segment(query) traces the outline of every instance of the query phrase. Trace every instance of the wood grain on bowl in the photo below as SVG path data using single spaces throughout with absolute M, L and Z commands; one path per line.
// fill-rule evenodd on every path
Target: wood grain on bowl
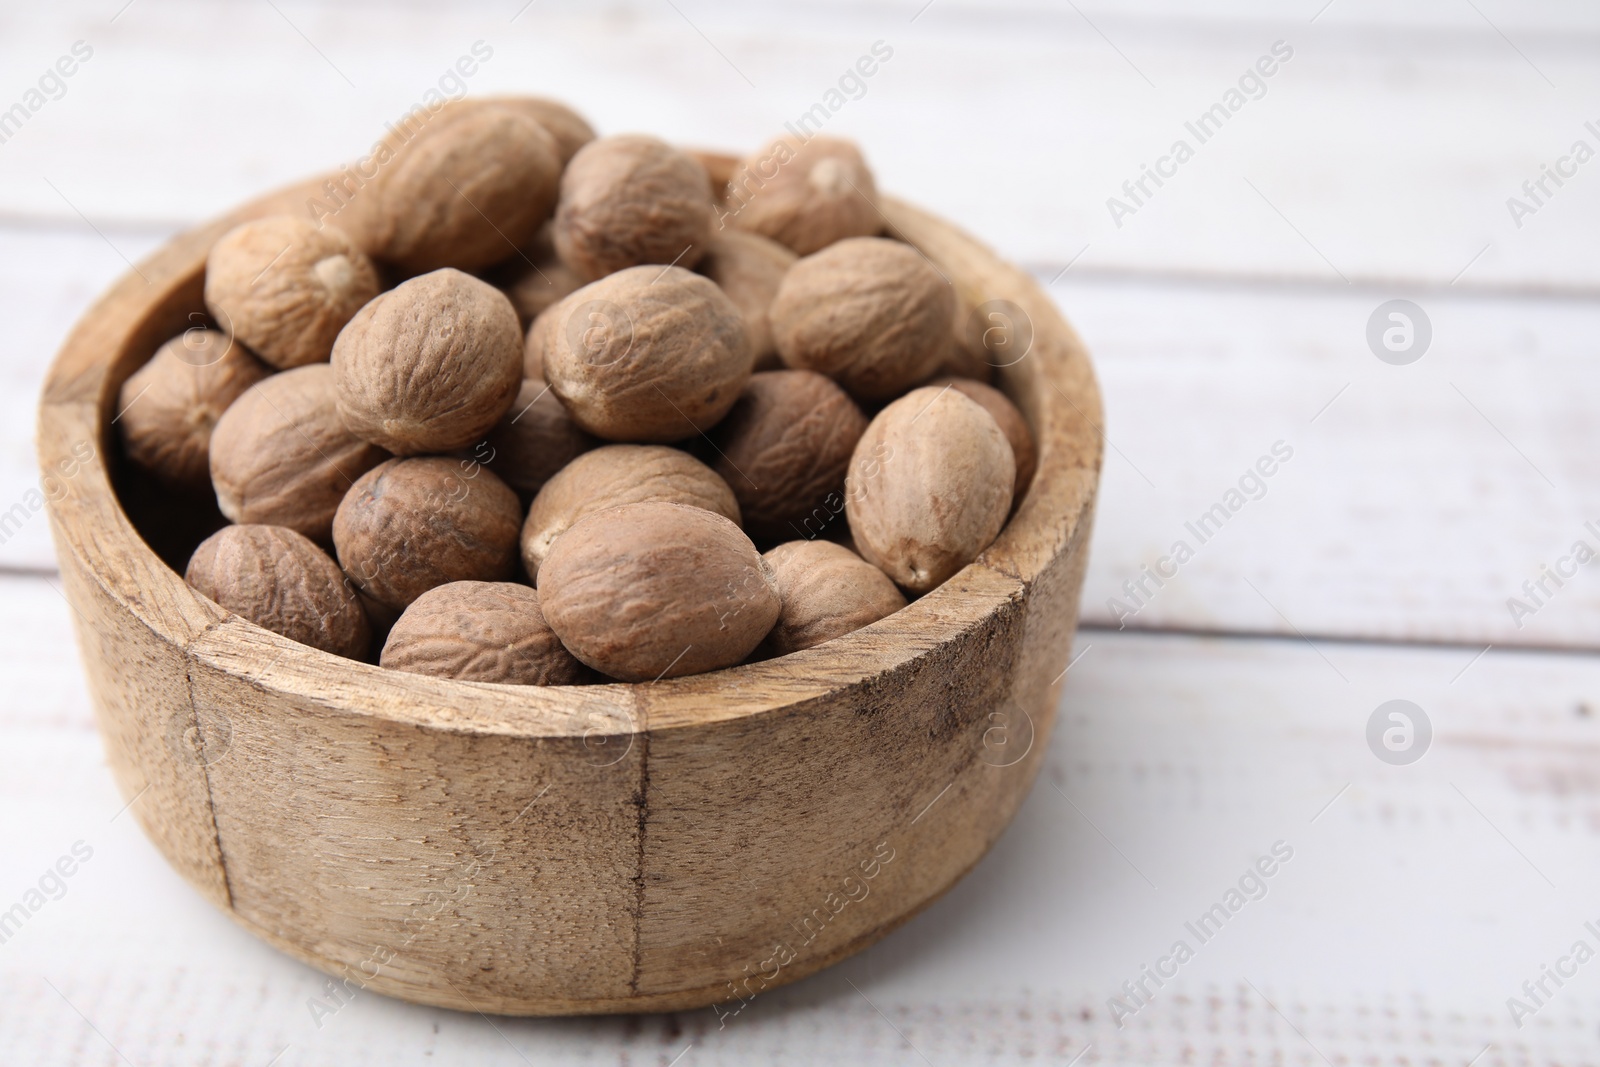
M 1032 351 L 999 370 L 997 383 L 1021 408 L 1038 442 L 1038 473 L 998 540 L 947 583 L 888 618 L 807 651 L 714 673 L 648 684 L 542 688 L 459 682 L 354 663 L 292 642 L 228 613 L 187 586 L 126 517 L 111 427 L 121 383 L 201 309 L 204 256 L 216 237 L 249 218 L 303 208 L 310 183 L 264 199 L 170 242 L 103 296 L 71 334 L 45 385 L 38 446 L 46 470 L 88 440 L 107 464 L 84 472 L 50 508 L 53 535 L 110 764 L 132 812 L 175 869 L 254 934 L 340 979 L 412 1001 L 512 1015 L 650 1011 L 738 1001 L 820 969 L 881 937 L 950 888 L 1000 836 L 1030 786 L 1046 747 L 1075 624 L 1101 456 L 1099 396 L 1083 346 L 1035 282 L 953 227 L 892 197 L 881 198 L 891 234 L 913 243 L 955 287 L 963 304 L 1009 300 L 1032 321 Z

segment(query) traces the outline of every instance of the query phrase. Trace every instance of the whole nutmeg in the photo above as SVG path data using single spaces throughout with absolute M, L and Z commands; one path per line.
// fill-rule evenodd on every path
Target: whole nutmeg
M 768 313 L 782 280 L 798 257 L 784 246 L 755 234 L 726 230 L 714 236 L 707 252 L 695 269 L 721 287 L 739 309 L 745 324 L 757 370 L 777 369 L 781 364 L 773 338 Z
M 524 495 L 536 493 L 559 471 L 577 457 L 598 445 L 599 441 L 578 427 L 564 406 L 543 380 L 525 379 L 515 401 L 500 422 L 490 431 L 485 462 L 506 483 Z
M 607 445 L 581 455 L 549 479 L 534 498 L 521 532 L 521 556 L 528 575 L 537 583 L 543 562 L 555 540 L 584 516 L 624 504 L 652 501 L 668 501 L 709 510 L 736 523 L 740 520 L 740 508 L 730 486 L 711 469 L 687 453 L 671 447 L 651 445 Z
M 555 541 L 541 571 L 540 596 L 546 618 L 567 648 L 582 662 L 609 676 L 628 682 L 692 674 L 738 664 L 755 649 L 777 620 L 781 604 L 774 576 L 747 537 L 730 520 L 700 508 L 659 501 L 624 505 L 587 515 Z
M 220 511 L 233 522 L 285 526 L 326 545 L 329 541 L 334 515 L 342 499 L 356 480 L 388 457 L 384 451 L 351 433 L 338 413 L 334 388 L 334 371 L 326 364 L 314 364 L 270 376 L 245 392 L 224 413 L 211 437 L 210 472 Z
M 711 434 L 718 454 L 713 467 L 737 497 L 745 529 L 759 544 L 812 536 L 813 514 L 833 502 L 842 502 L 842 490 L 851 457 L 868 421 L 857 405 L 831 380 L 812 371 L 786 370 L 752 374 L 735 405 Z
M 445 109 L 415 130 L 404 122 L 378 147 L 376 174 L 352 192 L 333 220 L 369 255 L 410 275 L 451 267 L 470 271 L 504 260 L 531 239 L 550 214 L 556 200 L 562 163 L 557 142 L 544 126 L 511 107 L 482 105 Z
M 721 151 L 702 149 L 686 148 L 682 150 L 702 165 L 707 171 L 712 199 L 720 204 L 728 192 L 728 186 L 742 162 L 739 157 Z
M 859 400 L 888 400 L 932 375 L 949 349 L 954 300 L 949 284 L 921 254 L 906 244 L 882 238 L 863 237 L 843 240 L 797 262 L 785 276 L 770 310 L 774 338 L 784 362 L 791 367 L 815 370 L 834 379 Z
M 516 583 L 457 581 L 424 592 L 406 610 L 391 629 L 378 661 L 384 667 L 421 674 L 479 682 L 548 686 L 577 684 L 585 678 L 588 670 L 569 653 L 546 622 L 536 589 Z
M 542 374 L 584 430 L 613 441 L 660 442 L 679 440 L 710 428 L 728 411 L 751 370 L 752 356 L 739 309 L 715 283 L 680 267 L 639 266 L 618 272 L 574 292 L 536 321 L 529 333 L 542 337 Z
M 503 581 L 514 575 L 521 508 L 515 493 L 488 470 L 439 456 L 388 460 L 367 473 L 352 486 L 336 512 L 332 536 L 340 565 L 369 597 L 392 608 L 405 608 L 428 590 L 456 580 Z
M 185 582 L 222 607 L 284 637 L 336 655 L 359 659 L 365 655 L 371 637 L 368 622 L 354 590 L 347 585 L 344 575 L 327 553 L 298 532 L 273 525 L 247 524 L 225 527 L 201 542 L 186 567 Z
M 197 491 L 210 486 L 209 450 L 214 427 L 226 409 L 248 389 L 268 376 L 271 371 L 234 339 L 217 330 L 197 326 L 163 344 L 152 358 L 125 381 L 119 395 L 116 424 L 129 460 L 172 487 Z
M 1009 443 L 992 417 L 979 404 L 952 388 L 918 388 L 885 407 L 871 422 L 854 452 L 846 481 L 846 514 L 854 541 L 862 556 L 911 592 L 924 593 L 941 584 L 982 552 L 998 534 L 1010 509 L 1016 467 Z
M 870 564 L 848 548 L 829 541 L 789 541 L 763 554 L 773 571 L 783 603 L 778 619 L 763 645 L 774 656 L 807 649 L 875 622 L 906 606 L 906 598 L 882 571 Z
M 545 224 L 531 243 L 484 277 L 508 296 L 524 326 L 530 324 L 540 313 L 583 285 L 584 281 L 555 256 L 549 225 Z
M 565 165 L 580 148 L 595 139 L 596 133 L 587 121 L 573 109 L 559 102 L 545 98 L 529 96 L 498 96 L 483 98 L 477 102 L 482 105 L 504 107 L 518 112 L 538 122 L 555 139 L 561 164 Z
M 506 296 L 486 283 L 455 269 L 444 269 L 409 280 L 366 305 L 338 337 L 332 357 L 340 413 L 353 433 L 398 455 L 446 452 L 479 442 L 509 408 L 522 381 L 523 338 L 516 313 Z
M 935 380 L 929 383 L 929 387 L 942 388 L 947 386 L 960 392 L 983 407 L 995 421 L 1011 446 L 1016 466 L 1014 485 L 1014 497 L 1020 497 L 1030 484 L 1037 461 L 1037 452 L 1031 432 L 1020 411 L 1004 394 L 994 387 L 967 378 L 953 377 Z
M 291 216 L 272 216 L 243 223 L 221 237 L 211 248 L 206 265 L 204 296 L 209 313 L 268 363 L 280 369 L 327 361 L 339 332 L 361 308 L 380 293 L 380 280 L 371 260 L 340 231 Z
M 553 234 L 558 255 L 580 276 L 590 281 L 639 264 L 676 264 L 691 268 L 705 252 L 711 235 L 713 209 L 706 172 L 696 160 L 656 138 L 638 134 L 601 138 L 583 146 L 571 160 L 561 178 L 560 197 Z
M 803 142 L 791 136 L 778 137 L 745 160 L 730 180 L 719 217 L 738 228 L 770 237 L 804 257 L 844 238 L 878 235 L 883 228 L 874 178 L 857 146 L 847 140 L 817 135 Z

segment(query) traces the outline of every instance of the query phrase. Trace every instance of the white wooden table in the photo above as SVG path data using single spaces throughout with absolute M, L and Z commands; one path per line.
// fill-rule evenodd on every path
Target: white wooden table
M 0 906 L 43 900 L 0 946 L 0 1062 L 37 1064 L 611 1063 L 626 1064 L 1600 1064 L 1600 964 L 1575 947 L 1600 949 L 1600 565 L 1586 565 L 1532 603 L 1522 589 L 1600 528 L 1600 161 L 1561 163 L 1579 139 L 1600 151 L 1600 8 L 1579 2 L 1285 3 L 978 4 L 970 0 L 836 5 L 630 0 L 600 10 L 548 0 L 396 6 L 264 0 L 102 0 L 0 9 L 0 109 L 10 108 L 79 40 L 93 51 L 0 146 L 0 514 L 25 503 L 0 544 Z M 956 219 L 1046 280 L 1092 348 L 1106 395 L 1109 447 L 1078 646 L 1046 769 L 1007 837 L 949 896 L 875 948 L 722 1021 L 711 1011 L 642 1018 L 494 1020 L 363 995 L 319 1024 L 308 1007 L 325 980 L 234 928 L 172 873 L 123 810 L 96 738 L 42 514 L 27 513 L 36 390 L 55 347 L 97 291 L 176 229 L 362 150 L 477 40 L 493 48 L 470 92 L 533 91 L 566 97 L 608 132 L 647 128 L 684 143 L 747 147 L 813 106 L 876 41 L 894 53 L 828 125 L 864 143 L 885 187 Z M 1415 301 L 1432 325 L 1428 351 L 1408 366 L 1380 362 L 1366 340 L 1369 317 L 1391 298 Z M 1423 708 L 1433 735 L 1421 760 L 1395 766 L 1368 747 L 1368 719 L 1394 698 Z M 1279 41 L 1291 52 L 1204 144 L 1186 130 Z M 1187 530 L 1276 445 L 1293 451 L 1203 543 Z M 1126 589 L 1185 539 L 1195 551 L 1173 578 L 1132 600 Z M 1116 222 L 1106 204 L 1148 165 L 1173 172 Z M 1193 927 L 1244 880 L 1237 911 Z M 1159 163 L 1179 137 L 1196 149 L 1182 165 Z M 1532 200 L 1544 164 L 1570 173 Z M 1514 620 L 1510 597 L 1538 608 Z

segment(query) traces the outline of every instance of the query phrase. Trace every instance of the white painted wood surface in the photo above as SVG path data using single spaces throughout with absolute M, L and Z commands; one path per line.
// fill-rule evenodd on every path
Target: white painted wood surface
M 1600 161 L 1587 163 L 1517 228 L 1505 202 L 1582 137 L 1600 149 L 1600 8 L 1580 2 L 1270 3 L 908 3 L 755 5 L 710 0 L 589 6 L 545 0 L 387 6 L 254 0 L 97 2 L 0 10 L 0 110 L 81 39 L 95 54 L 0 152 L 0 513 L 37 485 L 30 441 L 38 380 L 68 326 L 108 282 L 168 234 L 258 192 L 356 154 L 478 38 L 495 47 L 470 91 L 535 91 L 570 98 L 604 130 L 649 129 L 689 144 L 748 146 L 809 108 L 877 39 L 896 53 L 828 125 L 864 143 L 886 187 L 952 217 L 1045 278 L 1094 351 L 1106 396 L 1109 448 L 1078 649 L 1046 775 L 993 855 L 937 906 L 872 951 L 797 986 L 765 995 L 720 1030 L 715 1015 L 567 1021 L 487 1020 L 364 996 L 317 1028 L 306 1005 L 323 980 L 236 930 L 179 881 L 134 827 L 103 768 L 41 514 L 0 540 L 0 679 L 0 911 L 81 839 L 95 854 L 0 952 L 0 1029 L 8 1063 L 278 1064 L 447 1062 L 744 1063 L 1320 1063 L 1600 1063 L 1600 963 L 1590 963 L 1518 1031 L 1505 1002 L 1600 920 L 1595 759 L 1599 756 L 1600 574 L 1585 566 L 1518 629 L 1505 604 L 1599 520 L 1596 337 L 1600 335 Z M 1255 901 L 1119 1031 L 1106 1002 L 1280 838 L 1296 852 Z M 1295 56 L 1119 228 L 1105 205 L 1279 39 Z M 1135 616 L 1119 634 L 1115 599 L 1279 440 L 1295 453 Z M 1396 697 L 1424 706 L 1438 735 L 1419 764 L 1387 767 L 1367 749 L 1362 730 L 1377 704 Z M 1395 296 L 1423 306 L 1435 335 L 1421 362 L 1390 367 L 1366 347 L 1367 317 Z

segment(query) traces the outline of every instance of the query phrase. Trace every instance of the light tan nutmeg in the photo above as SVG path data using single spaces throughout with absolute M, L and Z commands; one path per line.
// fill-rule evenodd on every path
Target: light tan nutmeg
M 547 619 L 566 647 L 580 660 L 604 674 L 627 682 L 687 675 L 734 665 L 756 648 L 777 619 L 781 604 L 775 578 L 748 538 L 731 521 L 706 510 L 668 502 L 626 504 L 586 516 L 555 541 L 541 571 L 540 598 Z
M 185 578 L 189 585 L 224 608 L 282 636 L 336 655 L 360 659 L 366 654 L 370 639 L 369 625 L 357 596 L 334 561 L 320 548 L 296 531 L 273 525 L 247 524 L 225 527 L 198 545 L 187 566 Z
M 989 385 L 963 377 L 950 377 L 929 382 L 930 387 L 941 388 L 948 386 L 978 403 L 993 417 L 1012 448 L 1016 466 L 1014 495 L 1020 497 L 1031 483 L 1037 460 L 1037 452 L 1031 431 L 1020 411 L 1004 393 Z
M 804 257 L 844 238 L 877 235 L 883 228 L 874 178 L 857 146 L 846 140 L 818 135 L 803 142 L 789 135 L 775 139 L 744 161 L 730 179 L 718 217 L 738 228 L 770 237 Z
M 503 107 L 520 113 L 538 122 L 555 140 L 563 167 L 581 147 L 595 139 L 596 133 L 590 124 L 572 108 L 552 99 L 530 96 L 497 96 L 482 98 L 476 102 L 481 105 Z
M 995 420 L 979 404 L 952 388 L 918 388 L 885 407 L 870 423 L 853 456 L 846 481 L 846 513 L 854 542 L 863 557 L 911 592 L 925 593 L 941 584 L 978 556 L 997 536 L 1009 512 L 1016 469 L 1011 449 Z
M 866 237 L 843 240 L 797 262 L 785 276 L 770 310 L 773 337 L 786 366 L 813 370 L 833 378 L 859 400 L 888 400 L 932 375 L 949 350 L 954 298 L 949 284 L 919 252 L 904 243 L 881 238 Z
M 732 300 L 743 316 L 757 371 L 781 368 L 769 320 L 769 310 L 784 277 L 798 258 L 784 246 L 755 234 L 726 230 L 713 237 L 708 251 L 697 266 L 697 271 L 714 281 Z
M 504 483 L 481 466 L 438 456 L 389 460 L 368 471 L 345 495 L 333 520 L 333 546 L 343 569 L 368 597 L 392 608 L 403 608 L 437 585 L 460 581 L 503 582 L 517 570 L 517 534 L 522 526 L 522 504 Z
M 906 606 L 906 599 L 885 574 L 846 547 L 829 541 L 803 540 L 783 543 L 763 555 L 773 571 L 783 603 L 778 620 L 763 645 L 772 655 L 783 655 L 811 647 L 869 625 Z
M 484 277 L 508 296 L 524 327 L 530 324 L 540 313 L 583 285 L 584 281 L 555 256 L 549 227 L 547 223 L 540 230 L 532 242 Z
M 332 221 L 373 258 L 393 265 L 405 274 L 418 274 L 446 267 L 473 270 L 504 260 L 531 239 L 552 211 L 559 185 L 561 161 L 558 143 L 543 125 L 509 107 L 480 105 L 446 108 L 414 130 L 405 122 L 381 144 L 376 173 L 353 193 Z
M 713 467 L 737 497 L 744 527 L 753 539 L 764 544 L 814 536 L 842 506 L 845 475 L 856 446 L 868 421 L 854 401 L 830 379 L 811 371 L 783 370 L 752 374 L 736 403 L 711 435 L 717 452 Z
M 654 445 L 606 445 L 579 456 L 547 481 L 532 502 L 522 529 L 520 545 L 524 566 L 531 579 L 537 582 L 542 563 L 556 539 L 585 515 L 625 504 L 652 501 L 667 501 L 707 509 L 736 523 L 740 521 L 740 509 L 732 489 L 714 471 L 684 451 L 671 447 Z
M 281 215 L 249 221 L 224 234 L 212 247 L 207 258 L 204 295 L 209 313 L 268 363 L 280 369 L 327 361 L 339 332 L 359 310 L 380 292 L 380 278 L 370 259 L 340 231 L 332 227 L 319 228 L 303 218 Z
M 484 462 L 509 485 L 524 495 L 536 493 L 559 471 L 580 455 L 600 445 L 598 440 L 578 427 L 565 407 L 542 379 L 527 378 L 511 407 L 489 434 Z
M 332 357 L 340 412 L 349 428 L 359 436 L 398 455 L 446 452 L 479 442 L 509 408 L 522 381 L 523 339 L 517 315 L 506 296 L 488 284 L 455 269 L 443 269 L 409 280 L 366 305 L 338 337 Z
M 361 476 L 388 457 L 383 450 L 353 435 L 337 412 L 332 369 L 326 364 L 313 364 L 271 376 L 248 390 L 226 410 L 213 433 L 210 452 L 210 476 L 221 512 L 233 522 L 284 526 L 324 544 L 329 542 L 334 514 L 347 491 Z
M 202 490 L 210 487 L 209 449 L 214 427 L 226 409 L 249 388 L 268 376 L 271 372 L 242 345 L 221 331 L 196 326 L 164 344 L 145 365 L 127 378 L 119 394 L 117 428 L 129 461 L 177 489 Z
M 752 360 L 747 334 L 737 306 L 715 283 L 680 267 L 641 266 L 622 270 L 576 291 L 536 320 L 529 333 L 542 339 L 542 374 L 582 428 L 598 436 L 613 441 L 664 442 L 679 440 L 710 428 L 730 409 L 750 372 Z
M 696 160 L 655 137 L 626 135 L 598 139 L 580 149 L 564 171 L 554 227 L 557 254 L 580 276 L 590 281 L 639 264 L 672 264 L 692 268 L 706 250 L 712 230 L 713 208 L 706 171 Z
M 514 575 L 521 508 L 515 493 L 486 468 L 439 456 L 387 460 L 358 480 L 340 504 L 333 523 L 333 540 L 340 566 L 369 597 L 392 608 L 405 608 L 428 590 L 456 580 L 504 581 Z
M 547 686 L 579 684 L 588 674 L 587 669 L 567 651 L 545 620 L 536 589 L 516 583 L 460 581 L 436 587 L 422 594 L 408 607 L 390 631 L 379 660 L 380 666 L 420 674 L 478 682 Z

